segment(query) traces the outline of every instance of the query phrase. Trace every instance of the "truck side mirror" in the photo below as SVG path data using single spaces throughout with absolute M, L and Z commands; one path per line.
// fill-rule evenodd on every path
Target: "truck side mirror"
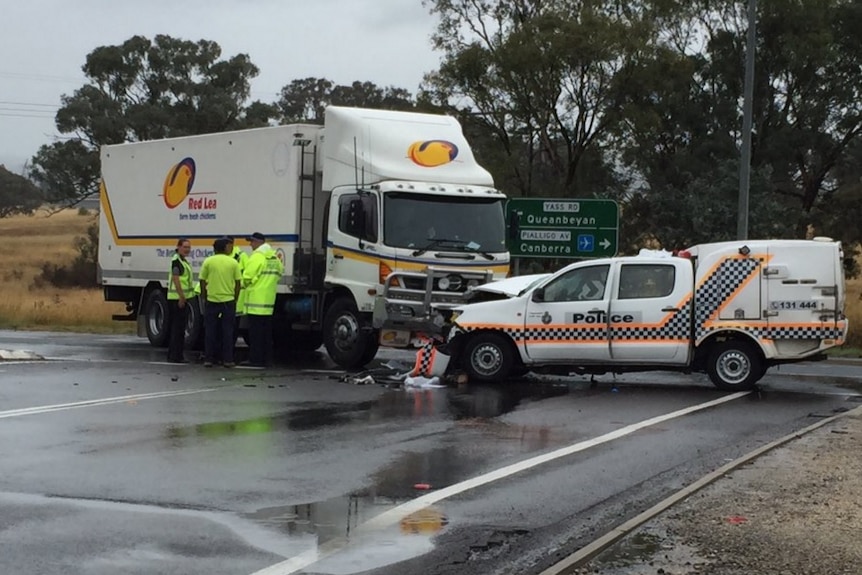
M 531 299 L 534 302 L 540 303 L 545 301 L 545 291 L 544 287 L 539 287 L 532 292 Z

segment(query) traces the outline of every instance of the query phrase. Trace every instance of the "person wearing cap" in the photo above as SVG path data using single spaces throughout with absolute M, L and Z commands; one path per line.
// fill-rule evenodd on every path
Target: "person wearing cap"
M 249 350 L 249 359 L 247 364 L 252 367 L 262 368 L 271 364 L 273 347 L 272 332 L 272 317 L 274 310 L 278 284 L 284 272 L 284 265 L 277 256 L 277 252 L 266 242 L 266 237 L 259 231 L 246 238 L 250 243 L 253 251 L 246 264 L 242 274 L 242 285 L 245 290 L 245 312 L 248 320 Z
M 193 297 L 192 268 L 187 259 L 191 250 L 190 240 L 181 237 L 177 243 L 174 255 L 171 260 L 171 265 L 168 277 L 168 291 L 167 295 L 168 307 L 168 319 L 166 327 L 168 335 L 168 355 L 167 359 L 169 363 L 188 363 L 184 358 L 185 331 L 188 317 L 188 305 L 187 300 Z
M 240 290 L 241 275 L 238 262 L 231 257 L 231 242 L 227 237 L 216 239 L 213 245 L 214 254 L 204 260 L 199 275 L 201 287 L 201 298 L 205 303 L 205 367 L 210 367 L 220 359 L 225 367 L 235 366 L 233 357 L 236 301 Z

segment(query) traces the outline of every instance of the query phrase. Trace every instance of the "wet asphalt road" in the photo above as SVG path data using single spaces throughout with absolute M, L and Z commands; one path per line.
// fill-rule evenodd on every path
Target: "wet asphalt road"
M 728 397 L 697 376 L 656 373 L 601 378 L 595 388 L 584 378 L 540 378 L 498 385 L 410 391 L 378 385 L 358 386 L 339 381 L 339 373 L 323 354 L 291 360 L 265 372 L 162 364 L 163 355 L 135 337 L 0 332 L 0 349 L 30 349 L 52 359 L 45 362 L 0 364 L 0 574 L 167 574 L 408 573 L 450 574 L 534 573 L 730 459 L 834 412 L 858 405 L 862 366 L 827 363 L 787 366 L 766 376 L 761 391 L 652 425 L 537 466 L 467 489 L 457 487 L 471 478 L 685 408 Z M 458 492 L 416 512 L 404 506 L 415 497 L 440 493 L 452 485 Z M 411 363 L 411 353 L 389 351 L 382 357 Z M 365 522 L 389 515 L 396 519 L 376 527 Z

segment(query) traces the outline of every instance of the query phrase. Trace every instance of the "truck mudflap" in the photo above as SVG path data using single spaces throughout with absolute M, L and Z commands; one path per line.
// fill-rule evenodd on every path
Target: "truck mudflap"
M 382 294 L 376 298 L 372 317 L 373 327 L 377 329 L 415 333 L 419 332 L 441 336 L 452 309 L 468 302 L 470 294 L 470 288 L 493 281 L 493 272 L 489 270 L 468 270 L 428 266 L 425 272 L 410 272 L 402 271 L 394 272 L 387 277 Z

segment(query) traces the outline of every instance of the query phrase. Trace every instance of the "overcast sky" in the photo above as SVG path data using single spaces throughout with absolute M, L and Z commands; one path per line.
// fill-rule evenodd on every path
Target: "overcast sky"
M 62 94 L 70 94 L 85 83 L 81 68 L 88 53 L 98 46 L 119 44 L 136 34 L 151 38 L 160 33 L 188 40 L 210 39 L 221 45 L 223 58 L 246 52 L 261 71 L 252 86 L 252 99 L 274 102 L 281 87 L 298 77 L 324 77 L 336 82 L 371 81 L 379 85 L 403 87 L 415 93 L 424 73 L 436 69 L 440 56 L 431 50 L 430 37 L 436 21 L 417 0 L 31 0 L 4 2 L 0 15 L 0 162 L 16 173 L 41 145 L 58 136 L 53 119 Z

